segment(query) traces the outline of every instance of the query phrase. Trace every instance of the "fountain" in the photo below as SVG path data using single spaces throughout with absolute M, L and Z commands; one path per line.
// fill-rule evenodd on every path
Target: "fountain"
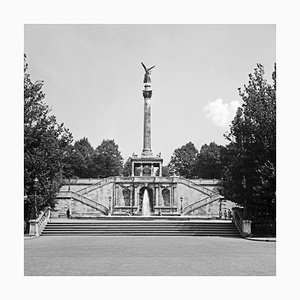
M 150 216 L 150 206 L 149 197 L 147 189 L 146 188 L 143 195 L 142 212 L 142 216 Z

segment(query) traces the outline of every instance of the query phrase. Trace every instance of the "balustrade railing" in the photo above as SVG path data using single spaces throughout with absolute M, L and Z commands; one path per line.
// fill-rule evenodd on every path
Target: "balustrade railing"
M 115 181 L 115 177 L 110 177 L 102 179 L 95 183 L 86 187 L 76 191 L 77 194 L 79 194 L 83 195 L 88 193 L 94 190 L 107 184 L 112 183 Z
M 219 194 L 218 193 L 211 190 L 192 181 L 183 177 L 179 177 L 177 182 L 181 184 L 183 184 L 190 187 L 202 192 L 210 196 L 217 194 Z
M 127 177 L 117 176 L 119 177 L 115 177 L 116 182 L 132 182 L 133 181 L 133 177 L 129 176 L 131 177 Z
M 247 237 L 251 236 L 251 221 L 249 220 L 244 220 L 243 217 L 242 209 L 237 207 L 233 207 L 235 208 L 232 208 L 232 220 L 235 225 L 240 233 L 243 237 Z
M 214 195 L 206 197 L 198 201 L 184 207 L 182 211 L 184 213 L 182 214 L 187 214 L 193 211 L 209 204 L 220 199 L 224 197 L 219 194 L 217 194 L 215 193 Z
M 108 214 L 108 208 L 105 206 L 85 196 L 73 191 L 63 191 L 59 193 L 59 195 L 60 197 L 73 198 L 73 199 L 89 206 L 104 213 L 104 214 Z
M 189 179 L 192 181 L 197 184 L 208 185 L 217 185 L 222 183 L 222 180 L 220 179 L 204 179 L 198 178 L 200 179 Z
M 37 219 L 33 219 L 29 221 L 30 226 L 29 229 L 29 235 L 32 236 L 39 236 L 45 227 L 48 222 L 49 222 L 50 218 L 51 210 L 49 206 L 47 209 L 40 213 Z
M 239 208 L 233 208 L 232 211 L 232 220 L 237 228 L 241 235 L 243 234 L 243 221 L 242 214 Z

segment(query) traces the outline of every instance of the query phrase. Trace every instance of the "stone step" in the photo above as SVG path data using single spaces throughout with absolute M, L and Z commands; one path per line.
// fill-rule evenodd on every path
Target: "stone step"
M 141 226 L 199 226 L 206 227 L 204 226 L 210 227 L 208 226 L 217 227 L 232 227 L 232 224 L 226 224 L 218 223 L 214 224 L 206 223 L 198 224 L 200 223 L 172 223 L 170 224 L 167 222 L 163 223 L 48 223 L 48 226 L 130 226 L 134 227 Z
M 43 236 L 50 235 L 62 236 L 69 235 L 103 235 L 124 236 L 128 235 L 147 236 L 149 235 L 154 236 L 159 236 L 170 235 L 174 236 L 178 235 L 203 236 L 233 236 L 238 237 L 240 236 L 238 231 L 233 223 L 226 221 L 222 222 L 218 221 L 203 222 L 195 221 L 96 221 L 92 222 L 86 221 L 82 221 L 78 222 L 71 220 L 70 221 L 58 222 L 49 222 L 42 233 Z
M 61 221 L 57 222 L 52 220 L 47 224 L 57 224 L 70 225 L 81 224 L 79 225 L 88 224 L 125 224 L 123 225 L 130 224 L 136 225 L 140 224 L 144 224 L 147 225 L 147 224 L 151 225 L 158 224 L 171 224 L 169 225 L 177 224 L 181 224 L 183 225 L 188 224 L 193 224 L 204 225 L 208 224 L 213 225 L 219 225 L 217 224 L 224 225 L 232 225 L 232 222 L 224 221 L 215 221 L 217 222 L 209 221 L 204 222 L 198 221 L 91 221 Z
M 132 225 L 134 224 L 126 225 L 106 225 L 101 225 L 52 225 L 48 225 L 46 228 L 75 228 L 103 228 L 107 229 L 112 228 L 130 228 L 132 229 L 137 228 L 141 229 L 142 228 L 178 228 L 176 229 L 185 228 L 189 228 L 193 229 L 202 228 L 225 229 L 232 228 L 232 226 L 224 225 L 225 226 L 219 225 L 215 226 L 211 225 L 203 225 L 205 226 L 197 225 L 147 225 Z
M 164 229 L 173 230 L 235 230 L 235 228 L 228 227 L 224 228 L 204 227 L 176 227 L 166 226 L 162 226 L 160 227 L 47 227 L 43 230 L 160 230 Z
M 154 236 L 164 236 L 164 235 L 168 236 L 172 235 L 173 236 L 222 236 L 239 237 L 241 236 L 237 233 L 233 232 L 217 232 L 213 231 L 209 232 L 198 232 L 188 231 L 184 232 L 164 231 L 160 232 L 156 231 L 147 232 L 137 231 L 126 231 L 122 232 L 118 231 L 111 232 L 105 231 L 101 232 L 93 231 L 81 232 L 77 231 L 71 232 L 64 231 L 60 232 L 44 232 L 43 231 L 42 236 L 54 236 L 77 235 L 81 235 L 83 236 L 88 235 L 103 236 L 101 235 L 114 236 L 120 236 L 124 235 L 125 236 L 130 235 L 145 236 L 149 235 Z
M 141 232 L 123 232 L 125 233 L 117 232 L 111 233 L 105 232 L 101 233 L 93 232 L 86 232 L 82 233 L 78 232 L 74 233 L 60 232 L 62 233 L 43 233 L 42 236 L 95 236 L 209 236 L 230 237 L 242 237 L 238 234 L 232 233 L 226 233 L 228 234 L 222 233 L 217 233 L 213 232 L 209 233 L 195 233 L 191 232 L 185 233 L 163 232 L 160 233 L 156 232 L 149 233 Z

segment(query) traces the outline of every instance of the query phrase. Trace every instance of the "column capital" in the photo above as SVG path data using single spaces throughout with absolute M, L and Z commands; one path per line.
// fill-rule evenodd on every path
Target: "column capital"
M 151 98 L 152 96 L 152 90 L 143 90 L 143 97 L 146 98 Z

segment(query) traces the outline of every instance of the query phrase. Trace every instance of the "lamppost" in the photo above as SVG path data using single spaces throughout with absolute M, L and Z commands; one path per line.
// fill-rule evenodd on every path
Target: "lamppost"
M 183 203 L 183 198 L 181 197 L 180 196 L 181 206 L 181 210 L 180 208 L 181 216 L 183 212 L 182 201 Z
M 111 215 L 112 206 L 111 205 L 111 196 L 109 196 L 109 213 L 107 214 Z
M 245 175 L 243 175 L 242 183 L 243 189 L 244 203 L 243 218 L 245 221 L 247 218 L 247 204 L 246 189 L 246 185 L 247 181 L 246 180 Z
M 35 177 L 34 182 L 33 188 L 34 190 L 34 206 L 35 220 L 37 217 L 37 192 L 38 182 L 39 182 L 37 177 Z

